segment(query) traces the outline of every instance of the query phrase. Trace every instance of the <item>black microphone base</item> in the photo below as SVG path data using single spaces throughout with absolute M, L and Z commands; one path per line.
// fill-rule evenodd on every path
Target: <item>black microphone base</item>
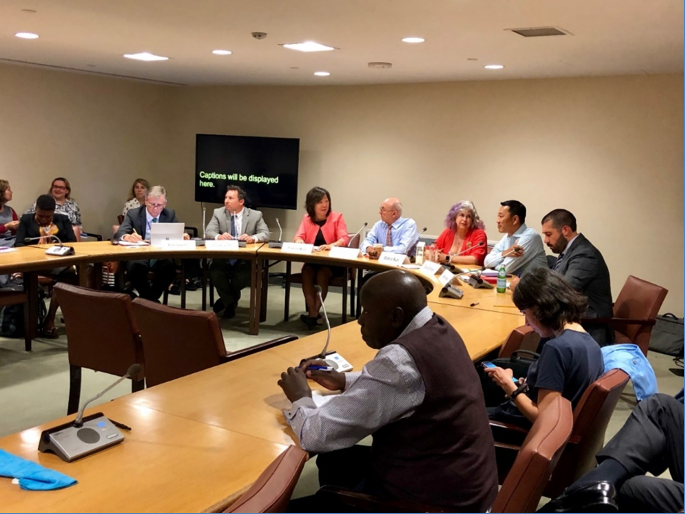
M 111 421 L 100 412 L 83 418 L 81 427 L 75 427 L 73 421 L 47 430 L 42 432 L 38 449 L 39 451 L 53 453 L 66 462 L 72 462 L 79 459 L 123 442 L 124 437 Z
M 268 247 L 271 248 L 278 248 L 278 249 L 282 248 L 283 244 L 283 242 L 281 241 L 269 241 Z

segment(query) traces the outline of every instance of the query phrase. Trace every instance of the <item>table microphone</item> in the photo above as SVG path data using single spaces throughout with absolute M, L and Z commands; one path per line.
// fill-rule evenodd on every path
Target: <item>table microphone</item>
M 355 237 L 360 234 L 363 229 L 368 226 L 368 222 L 364 222 L 360 229 L 350 238 L 348 242 L 347 247 L 351 244 Z
M 471 247 L 465 249 L 459 252 L 454 254 L 450 254 L 450 258 L 453 257 L 461 255 L 467 252 L 473 250 L 471 249 L 476 248 L 484 245 L 484 243 L 485 242 L 481 241 L 479 243 Z
M 282 248 L 282 228 L 279 221 L 279 219 L 277 216 L 276 221 L 276 222 L 279 228 L 280 232 L 278 241 L 272 241 L 274 240 L 269 241 L 269 248 Z
M 56 235 L 52 234 L 48 234 L 44 236 L 33 237 L 24 239 L 25 244 L 29 242 L 39 240 L 44 237 L 49 237 L 57 240 L 59 244 L 47 249 L 45 253 L 48 255 L 60 256 L 64 256 L 73 255 L 75 252 L 73 247 L 69 246 L 65 246 L 62 242 Z
M 327 339 L 324 347 L 322 351 L 318 356 L 323 359 L 326 355 L 330 340 L 331 336 L 331 330 L 329 318 L 328 318 L 323 298 L 322 297 L 322 290 L 321 286 L 317 284 L 315 287 L 318 297 L 320 301 L 327 327 Z
M 64 246 L 60 239 L 55 235 L 49 234 L 48 234 L 44 236 L 32 237 L 31 238 L 27 237 L 24 240 L 25 243 L 42 239 L 44 237 L 49 237 L 55 239 L 56 239 L 59 244 L 60 248 Z

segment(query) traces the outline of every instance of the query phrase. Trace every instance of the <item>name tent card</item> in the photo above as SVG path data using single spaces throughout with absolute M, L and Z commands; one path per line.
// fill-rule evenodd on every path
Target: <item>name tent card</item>
M 405 259 L 406 259 L 406 255 L 402 254 L 398 254 L 386 252 L 382 252 L 378 260 L 379 264 L 384 264 L 398 266 L 404 263 Z
M 331 248 L 329 252 L 329 256 L 331 257 L 345 259 L 356 259 L 359 255 L 360 249 L 356 248 L 340 247 L 336 246 Z
M 442 274 L 438 277 L 439 282 L 443 285 L 443 287 L 451 283 L 452 279 L 456 276 L 454 274 L 449 271 L 449 270 L 445 269 Z
M 431 261 L 425 261 L 420 268 L 420 271 L 428 275 L 434 275 L 440 270 L 441 266 L 439 263 Z
M 190 250 L 196 250 L 196 246 L 195 241 L 189 240 L 182 240 L 180 241 L 163 241 L 160 246 L 163 250 L 181 250 L 185 251 Z
M 282 252 L 301 254 L 311 254 L 313 250 L 313 244 L 305 244 L 288 242 L 284 242 L 282 248 Z
M 207 250 L 220 250 L 233 251 L 239 249 L 239 241 L 234 239 L 235 240 L 208 240 L 204 243 Z

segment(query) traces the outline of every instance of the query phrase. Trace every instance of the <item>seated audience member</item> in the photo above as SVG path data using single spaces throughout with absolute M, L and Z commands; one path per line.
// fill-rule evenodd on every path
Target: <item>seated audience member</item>
M 40 195 L 34 205 L 34 212 L 25 214 L 21 218 L 18 225 L 16 247 L 28 245 L 62 243 L 76 243 L 76 237 L 68 217 L 60 214 L 56 214 L 56 201 L 51 195 Z M 57 298 L 53 296 L 50 302 L 50 306 L 42 327 L 41 336 L 48 338 L 57 338 L 54 322 L 58 305 Z M 54 268 L 50 270 L 51 277 L 57 281 L 64 280 L 74 280 L 75 274 L 73 266 Z M 27 241 L 25 239 L 40 238 Z
M 542 231 L 545 243 L 558 257 L 551 269 L 561 274 L 573 288 L 587 297 L 588 308 L 584 318 L 609 318 L 613 316 L 613 305 L 610 282 L 610 273 L 601 253 L 584 235 L 578 233 L 575 215 L 564 209 L 555 209 L 542 218 Z M 608 325 L 584 322 L 583 326 L 601 346 L 612 343 L 614 339 L 613 329 Z
M 127 201 L 125 204 L 122 212 L 122 216 L 125 216 L 129 210 L 137 208 L 145 204 L 145 200 L 147 196 L 150 186 L 147 180 L 142 178 L 137 178 L 134 182 L 129 193 Z
M 373 245 L 383 245 L 382 251 L 410 256 L 415 255 L 415 248 L 419 238 L 415 221 L 409 218 L 402 217 L 402 204 L 398 198 L 389 198 L 381 203 L 379 214 L 381 218 L 368 233 L 361 245 L 361 252 L 365 255 L 377 258 L 380 254 Z
M 19 223 L 17 214 L 12 207 L 6 204 L 12 200 L 13 194 L 12 190 L 8 181 L 0 179 L 0 246 L 5 247 L 11 247 L 15 245 L 17 229 Z
M 485 267 L 498 269 L 503 263 L 507 273 L 523 276 L 532 270 L 541 267 L 547 267 L 547 263 L 544 249 L 540 235 L 533 229 L 526 226 L 525 222 L 526 216 L 526 207 L 520 202 L 515 199 L 501 202 L 497 218 L 497 227 L 499 232 L 505 234 L 483 261 Z
M 323 360 L 308 361 L 283 373 L 279 384 L 293 405 L 285 414 L 303 449 L 318 453 L 319 480 L 321 485 L 335 485 L 386 498 L 410 500 L 440 506 L 451 512 L 484 512 L 491 507 L 497 492 L 497 476 L 493 441 L 476 372 L 462 339 L 452 326 L 428 307 L 425 291 L 418 279 L 406 271 L 393 270 L 373 275 L 362 288 L 361 298 L 363 311 L 358 321 L 363 341 L 379 353 L 358 372 L 342 373 L 308 369 L 313 365 L 323 365 Z M 319 408 L 314 402 L 307 378 L 312 379 L 327 389 L 343 391 Z M 373 435 L 372 447 L 355 445 L 368 435 Z M 315 512 L 325 512 L 328 505 L 323 505 Z M 295 504 L 290 507 L 296 513 L 299 507 Z
M 48 194 L 52 196 L 56 202 L 55 213 L 65 215 L 68 217 L 78 242 L 80 237 L 82 222 L 80 209 L 75 200 L 71 198 L 71 188 L 67 178 L 59 177 L 53 180 Z M 34 203 L 32 207 L 28 210 L 26 214 L 35 212 L 36 204 Z
M 596 456 L 599 465 L 579 479 L 565 490 L 563 495 L 545 505 L 539 512 L 683 512 L 684 476 L 683 449 L 684 410 L 682 401 L 664 394 L 655 394 L 637 404 L 626 423 Z M 671 478 L 656 478 L 667 469 Z M 648 472 L 654 476 L 645 476 Z
M 347 246 L 349 239 L 347 228 L 342 214 L 332 211 L 330 194 L 326 189 L 319 187 L 314 187 L 307 194 L 305 202 L 306 213 L 297 231 L 294 242 L 299 243 L 312 244 L 319 247 L 320 251 L 326 251 L 335 246 Z M 311 329 L 316 325 L 320 317 L 319 312 L 321 306 L 315 286 L 319 285 L 322 289 L 321 296 L 325 300 L 328 290 L 328 284 L 333 277 L 342 277 L 345 273 L 345 268 L 341 267 L 309 264 L 305 264 L 302 269 L 302 287 L 307 309 L 307 313 L 300 316 L 301 321 Z
M 122 240 L 128 242 L 138 242 L 150 238 L 151 227 L 152 223 L 179 223 L 174 210 L 166 208 L 167 202 L 166 189 L 161 186 L 153 186 L 149 191 L 145 205 L 128 211 L 123 222 L 114 236 L 115 240 Z M 157 301 L 164 291 L 172 282 L 175 276 L 176 268 L 174 262 L 168 259 L 159 259 L 155 260 L 135 260 L 126 262 L 126 267 L 130 281 L 141 297 L 148 300 Z M 154 271 L 154 278 L 150 284 L 147 276 L 149 271 Z M 184 234 L 184 239 L 189 239 L 188 234 Z
M 236 239 L 247 243 L 264 242 L 268 241 L 270 233 L 261 212 L 244 206 L 246 195 L 243 189 L 235 185 L 229 185 L 225 194 L 224 207 L 215 209 L 212 217 L 206 228 L 206 237 L 221 240 L 229 240 Z M 250 284 L 251 265 L 249 261 L 238 259 L 212 259 L 209 269 L 211 280 L 218 292 L 220 297 L 214 304 L 214 312 L 226 318 L 233 318 L 242 290 Z
M 513 301 L 525 316 L 526 323 L 543 338 L 551 338 L 543 344 L 539 359 L 531 365 L 525 378 L 514 383 L 512 370 L 499 367 L 483 369 L 504 391 L 508 400 L 500 405 L 488 408 L 488 414 L 491 419 L 512 423 L 528 428 L 536 420 L 538 413 L 558 394 L 569 400 L 574 408 L 589 385 L 600 377 L 603 372 L 603 358 L 599 345 L 579 324 L 587 305 L 586 299 L 567 284 L 562 277 L 546 268 L 538 268 L 524 275 L 513 295 Z
M 445 221 L 446 228 L 435 241 L 440 253 L 435 260 L 447 264 L 473 264 L 482 265 L 487 251 L 487 238 L 484 224 L 479 217 L 474 204 L 467 199 L 454 205 L 450 210 Z

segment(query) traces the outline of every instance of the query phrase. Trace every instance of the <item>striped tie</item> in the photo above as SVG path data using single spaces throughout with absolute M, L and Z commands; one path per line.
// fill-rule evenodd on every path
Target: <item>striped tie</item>
M 386 245 L 387 247 L 391 247 L 393 246 L 392 241 L 391 231 L 392 229 L 392 225 L 389 225 L 388 227 L 386 239 Z
M 560 253 L 556 261 L 555 261 L 554 265 L 552 269 L 555 271 L 558 269 L 563 258 L 564 254 L 563 251 L 562 253 Z

